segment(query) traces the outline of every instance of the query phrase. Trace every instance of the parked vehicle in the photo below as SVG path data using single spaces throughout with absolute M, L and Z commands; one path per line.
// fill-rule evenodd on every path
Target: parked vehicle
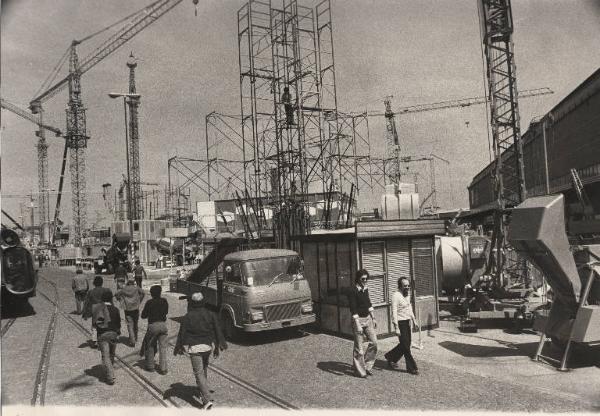
M 25 302 L 28 298 L 36 295 L 36 288 L 38 280 L 37 265 L 33 260 L 33 256 L 22 244 L 18 236 L 14 231 L 4 228 L 0 233 L 1 284 L 2 288 L 2 292 L 0 296 L 3 304 Z
M 221 260 L 216 256 L 209 255 L 188 278 L 186 294 L 190 294 L 198 290 L 202 292 L 208 305 L 214 308 L 219 314 L 226 336 L 231 339 L 236 337 L 239 332 L 254 332 L 292 327 L 310 324 L 316 320 L 308 281 L 303 277 L 303 262 L 296 251 L 277 249 L 254 249 L 256 250 L 237 251 L 224 255 Z M 208 271 L 206 261 L 211 259 L 218 265 L 205 277 L 199 276 L 198 270 Z M 225 253 L 231 250 L 221 250 Z

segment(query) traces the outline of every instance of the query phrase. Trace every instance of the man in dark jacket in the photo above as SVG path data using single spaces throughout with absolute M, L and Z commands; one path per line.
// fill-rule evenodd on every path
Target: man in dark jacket
M 355 373 L 358 377 L 365 378 L 369 375 L 372 375 L 372 369 L 375 362 L 378 347 L 377 342 L 376 330 L 377 325 L 374 314 L 374 309 L 370 300 L 367 283 L 370 274 L 366 270 L 362 269 L 357 271 L 355 279 L 355 286 L 347 290 L 353 333 L 354 333 L 353 366 Z M 364 336 L 369 341 L 366 350 L 363 349 Z
M 82 317 L 85 320 L 92 317 L 92 309 L 93 305 L 103 302 L 102 297 L 105 292 L 109 294 L 112 300 L 112 292 L 110 289 L 102 287 L 103 285 L 103 278 L 100 276 L 95 276 L 93 283 L 94 287 L 93 289 L 87 292 L 86 298 L 84 302 Z M 93 339 L 94 327 L 92 321 L 92 331 L 90 336 L 93 337 L 88 341 L 93 348 L 96 347 L 96 343 Z
M 176 345 L 174 351 L 174 355 L 183 354 L 184 350 L 189 354 L 193 370 L 200 393 L 203 399 L 203 409 L 210 409 L 213 404 L 213 400 L 207 384 L 207 371 L 210 355 L 212 351 L 215 358 L 218 357 L 220 351 L 227 349 L 227 345 L 218 321 L 216 315 L 205 307 L 202 294 L 198 292 L 193 294 L 189 301 L 187 314 L 184 317 L 179 331 Z
M 126 286 L 116 292 L 115 297 L 121 302 L 121 306 L 124 311 L 125 318 L 127 323 L 127 327 L 129 335 L 129 345 L 134 347 L 138 339 L 138 331 L 139 309 L 142 301 L 145 295 L 144 291 L 136 285 L 134 278 L 131 275 L 128 279 Z
M 155 364 L 154 360 L 155 346 L 158 342 L 159 356 L 159 374 L 167 374 L 167 359 L 166 355 L 168 331 L 166 323 L 166 318 L 168 311 L 168 302 L 161 295 L 162 290 L 161 286 L 155 285 L 150 288 L 150 294 L 152 298 L 146 302 L 141 314 L 142 319 L 148 319 L 148 325 L 147 332 L 144 338 L 142 348 L 144 350 L 146 371 L 154 371 Z
M 106 380 L 108 385 L 113 385 L 115 380 L 113 366 L 115 357 L 117 340 L 120 333 L 121 321 L 119 309 L 112 305 L 112 294 L 109 290 L 102 293 L 102 303 L 95 304 L 92 308 L 93 322 L 97 332 L 98 342 L 103 364 L 106 371 Z

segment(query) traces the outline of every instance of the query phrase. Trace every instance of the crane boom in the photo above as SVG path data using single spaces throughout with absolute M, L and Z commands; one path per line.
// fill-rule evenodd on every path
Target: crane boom
M 82 75 L 88 71 L 140 32 L 178 4 L 184 0 L 159 0 L 142 9 L 134 16 L 130 22 L 105 41 L 89 55 L 83 59 L 79 67 L 79 75 Z M 31 100 L 30 107 L 34 111 L 31 106 L 36 103 L 42 103 L 51 98 L 67 86 L 72 75 L 71 73 L 64 78 L 50 87 L 44 92 Z M 74 46 L 78 45 L 81 41 L 73 41 Z
M 485 104 L 491 100 L 487 97 L 481 96 L 454 100 L 450 100 L 433 103 L 415 105 L 400 108 L 391 114 L 392 115 L 400 115 L 410 113 L 414 113 L 438 110 L 459 107 L 467 107 L 473 105 Z M 540 88 L 523 90 L 518 92 L 518 96 L 520 99 L 552 94 L 555 92 L 547 87 Z M 368 116 L 382 116 L 389 117 L 391 115 L 388 112 L 373 112 L 369 111 Z
M 29 112 L 11 103 L 3 98 L 0 98 L 0 106 L 5 109 L 25 119 L 30 121 L 35 124 L 39 127 L 52 132 L 58 137 L 63 135 L 60 129 L 50 126 L 41 122 L 40 117 L 32 114 Z

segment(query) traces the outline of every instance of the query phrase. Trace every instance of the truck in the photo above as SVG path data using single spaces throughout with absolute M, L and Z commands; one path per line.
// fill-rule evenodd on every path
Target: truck
M 314 312 L 309 284 L 303 273 L 303 262 L 297 252 L 284 249 L 254 249 L 243 251 L 237 250 L 237 241 L 228 239 L 220 242 L 185 281 L 178 282 L 179 291 L 189 295 L 198 291 L 202 293 L 208 306 L 217 313 L 222 323 L 225 335 L 229 339 L 235 339 L 245 332 L 255 332 L 303 326 L 315 322 L 316 316 Z

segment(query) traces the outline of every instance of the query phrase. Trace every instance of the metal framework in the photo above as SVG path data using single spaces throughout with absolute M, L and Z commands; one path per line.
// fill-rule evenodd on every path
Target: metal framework
M 496 284 L 501 284 L 502 274 L 505 269 L 510 274 L 510 268 L 505 267 L 506 234 L 507 230 L 505 209 L 517 205 L 526 198 L 524 167 L 517 96 L 516 71 L 512 39 L 513 25 L 510 0 L 481 0 L 480 9 L 484 50 L 487 67 L 488 93 L 490 100 L 491 125 L 495 166 L 493 176 L 495 196 L 497 202 L 491 248 L 494 254 L 490 266 L 495 267 L 495 276 Z
M 81 246 L 81 240 L 87 227 L 87 201 L 85 196 L 86 190 L 85 170 L 86 166 L 85 157 L 85 151 L 89 137 L 86 133 L 86 120 L 85 109 L 81 100 L 81 88 L 80 79 L 81 75 L 76 48 L 77 43 L 73 42 L 71 49 L 69 71 L 70 75 L 68 84 L 69 88 L 69 98 L 68 107 L 66 111 L 66 133 L 67 145 L 70 150 L 70 162 L 69 166 L 71 177 L 72 199 L 73 227 L 73 234 L 72 242 L 77 247 Z
M 81 87 L 80 82 L 81 76 L 166 13 L 183 0 L 159 0 L 118 22 L 83 39 L 73 41 L 69 50 L 69 71 L 68 75 L 31 100 L 30 109 L 35 114 L 41 113 L 43 102 L 51 98 L 68 86 L 69 90 L 69 101 L 67 111 L 67 131 L 66 136 L 67 146 L 70 150 L 70 166 L 72 193 L 73 226 L 72 241 L 75 246 L 81 246 L 83 234 L 86 230 L 87 220 L 87 203 L 85 199 L 86 182 L 85 177 L 85 151 L 87 147 L 86 122 L 85 109 L 81 101 Z M 112 35 L 80 62 L 77 55 L 76 46 L 122 22 L 126 22 Z
M 131 215 L 133 220 L 137 220 L 143 218 L 143 202 L 141 186 L 141 176 L 139 158 L 139 140 L 138 117 L 138 109 L 140 102 L 140 96 L 132 97 L 127 97 L 127 102 L 129 109 L 129 157 L 131 185 Z M 136 94 L 135 75 L 135 70 L 137 63 L 132 53 L 127 63 L 129 70 L 129 94 Z

